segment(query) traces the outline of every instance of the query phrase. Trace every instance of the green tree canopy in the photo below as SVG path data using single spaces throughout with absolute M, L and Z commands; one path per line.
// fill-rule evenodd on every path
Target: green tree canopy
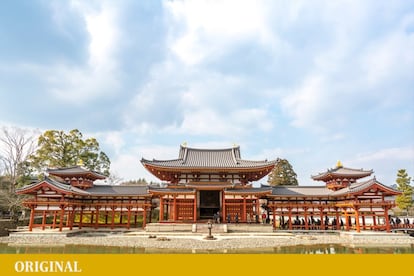
M 408 177 L 408 175 L 405 169 L 402 169 L 398 170 L 396 182 L 397 184 L 397 190 L 402 192 L 402 194 L 396 197 L 396 201 L 397 205 L 401 210 L 405 210 L 408 212 L 409 208 L 413 205 L 412 195 L 413 197 L 413 188 L 410 184 L 411 180 L 411 177 Z
M 107 155 L 102 151 L 100 149 L 98 141 L 94 138 L 83 139 L 82 133 L 78 129 L 74 129 L 66 133 L 64 131 L 52 130 L 45 131 L 38 139 L 38 148 L 34 154 L 30 158 L 30 162 L 33 167 L 39 170 L 45 169 L 49 167 L 66 167 L 75 166 L 81 162 L 87 169 L 100 172 L 106 175 L 109 175 L 110 161 Z
M 268 180 L 269 185 L 273 186 L 284 185 L 298 185 L 297 176 L 290 163 L 285 159 L 279 159 L 274 168 L 269 175 Z

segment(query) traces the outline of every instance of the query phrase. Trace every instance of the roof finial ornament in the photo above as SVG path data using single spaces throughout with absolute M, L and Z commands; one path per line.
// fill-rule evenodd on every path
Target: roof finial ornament
M 237 148 L 237 144 L 235 143 L 233 143 L 233 148 Z
M 187 142 L 185 140 L 182 144 L 183 147 L 187 147 Z
M 339 160 L 338 159 L 336 166 L 338 168 L 339 168 L 343 167 L 342 162 Z
M 79 159 L 77 163 L 77 166 L 82 167 L 83 167 L 84 163 L 82 159 Z

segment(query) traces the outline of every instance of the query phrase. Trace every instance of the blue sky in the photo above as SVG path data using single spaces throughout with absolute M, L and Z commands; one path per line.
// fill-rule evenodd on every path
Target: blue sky
M 126 180 L 144 177 L 149 180 L 155 180 L 139 163 L 141 157 L 161 159 L 177 158 L 180 144 L 184 142 L 191 147 L 219 148 L 240 145 L 243 159 L 287 158 L 298 175 L 300 185 L 317 185 L 309 177 L 334 166 L 339 159 L 347 167 L 373 169 L 378 180 L 388 186 L 394 183 L 398 169 L 404 168 L 414 177 L 414 1 L 119 1 L 5 1 L 0 10 L 0 125 L 45 130 L 51 129 L 66 130 L 77 128 L 87 137 L 96 137 L 112 162 L 112 172 Z

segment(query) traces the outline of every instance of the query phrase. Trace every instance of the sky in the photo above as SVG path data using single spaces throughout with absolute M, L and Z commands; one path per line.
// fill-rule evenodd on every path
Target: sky
M 410 177 L 414 175 L 414 0 L 318 1 L 86 1 L 4 1 L 0 10 L 0 126 L 11 126 L 41 131 L 79 129 L 85 138 L 95 137 L 111 161 L 111 172 L 124 180 L 144 178 L 150 181 L 157 181 L 140 163 L 140 159 L 177 159 L 180 144 L 198 148 L 228 148 L 238 144 L 243 159 L 256 160 L 287 158 L 298 176 L 299 185 L 322 185 L 310 177 L 335 166 L 339 159 L 345 167 L 372 169 L 377 180 L 386 185 L 394 185 L 398 169 L 406 169 Z

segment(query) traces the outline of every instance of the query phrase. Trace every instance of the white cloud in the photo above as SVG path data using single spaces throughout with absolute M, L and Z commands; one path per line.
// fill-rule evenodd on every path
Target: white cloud
M 115 94 L 120 85 L 117 72 L 118 67 L 116 56 L 118 49 L 118 42 L 121 36 L 121 32 L 118 28 L 118 13 L 117 6 L 106 2 L 95 5 L 81 1 L 72 1 L 70 7 L 85 22 L 84 26 L 89 38 L 87 55 L 87 59 L 82 65 L 72 65 L 62 62 L 45 66 L 45 70 L 49 71 L 46 79 L 49 84 L 50 92 L 55 96 L 63 101 L 73 104 L 83 104 L 99 97 Z M 58 24 L 64 24 L 59 19 L 65 16 L 63 12 L 55 7 L 53 10 L 55 13 L 54 17 Z M 59 28 L 64 31 L 64 27 Z M 60 8 L 69 8 L 65 6 Z
M 391 185 L 395 183 L 396 176 L 399 169 L 406 169 L 409 175 L 414 175 L 414 147 L 412 144 L 411 146 L 384 148 L 375 151 L 369 152 L 365 152 L 358 154 L 353 158 L 349 160 L 344 160 L 344 166 L 348 163 L 355 167 L 360 167 L 366 169 L 374 169 L 374 174 L 380 182 L 387 185 Z
M 196 65 L 208 58 L 216 59 L 231 46 L 246 39 L 257 39 L 260 43 L 269 42 L 273 40 L 271 33 L 265 21 L 266 17 L 265 15 L 266 9 L 255 1 L 173 1 L 165 3 L 165 7 L 171 16 L 170 20 L 180 27 L 171 29 L 171 51 L 178 56 L 186 65 Z
M 404 161 L 414 161 L 414 146 L 409 146 L 407 147 L 399 147 L 387 148 L 381 149 L 377 151 L 360 154 L 358 154 L 354 161 L 358 163 L 370 163 L 378 161 L 385 161 L 392 162 L 397 160 Z

